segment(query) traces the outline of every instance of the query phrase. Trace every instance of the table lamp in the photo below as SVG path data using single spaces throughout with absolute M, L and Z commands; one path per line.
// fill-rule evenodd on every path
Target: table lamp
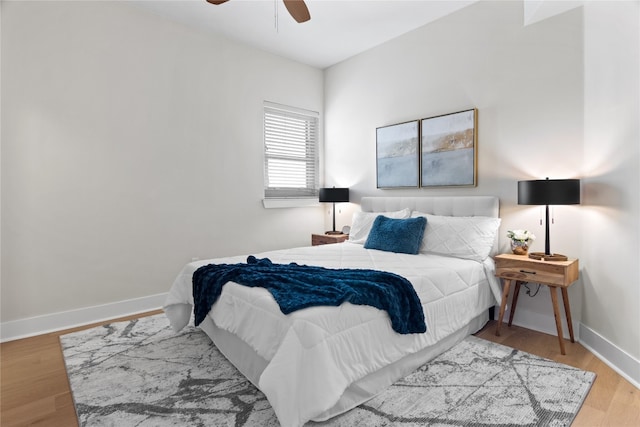
M 319 188 L 319 202 L 324 202 L 333 203 L 333 230 L 325 233 L 327 234 L 343 234 L 336 230 L 335 209 L 335 203 L 349 202 L 349 188 L 334 188 Z
M 545 252 L 531 252 L 528 257 L 535 259 L 543 259 L 549 261 L 567 261 L 567 256 L 559 254 L 553 254 L 550 249 L 549 226 L 549 205 L 557 205 L 580 204 L 580 179 L 571 179 L 551 180 L 547 178 L 544 180 L 536 180 L 518 181 L 518 205 L 545 205 L 546 209 L 545 222 L 546 222 L 545 233 Z

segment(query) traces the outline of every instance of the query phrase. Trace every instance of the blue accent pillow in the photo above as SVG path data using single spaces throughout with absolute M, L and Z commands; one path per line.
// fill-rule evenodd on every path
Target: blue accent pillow
M 418 254 L 422 241 L 424 232 L 427 222 L 426 217 L 420 217 L 404 219 L 398 219 L 390 218 L 380 215 L 375 219 L 367 239 L 363 248 L 370 249 L 374 249 L 398 253 L 414 254 Z

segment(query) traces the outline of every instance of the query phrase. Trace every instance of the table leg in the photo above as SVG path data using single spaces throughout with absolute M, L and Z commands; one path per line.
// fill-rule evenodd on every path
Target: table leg
M 572 324 L 571 314 L 567 288 L 563 287 L 561 289 L 563 300 L 566 318 L 571 342 L 573 343 L 575 342 L 574 338 L 574 334 Z
M 504 282 L 504 286 L 502 294 L 502 299 L 496 329 L 496 336 L 500 336 L 500 329 L 503 319 L 507 301 L 510 287 L 511 285 L 511 280 L 507 278 Z
M 561 319 L 559 311 L 557 296 L 557 287 L 553 286 L 549 286 L 552 302 L 557 331 L 561 352 L 562 355 L 566 355 L 562 330 Z
M 513 294 L 511 307 L 510 311 L 510 315 L 508 323 L 509 328 L 512 324 L 512 321 L 514 316 L 517 303 L 520 289 L 520 287 L 523 282 L 519 281 L 516 281 L 514 290 L 514 294 Z

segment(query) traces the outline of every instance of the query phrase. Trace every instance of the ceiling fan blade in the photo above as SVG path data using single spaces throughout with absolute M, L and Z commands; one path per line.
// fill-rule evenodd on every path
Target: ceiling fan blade
M 292 17 L 299 23 L 305 22 L 310 20 L 310 14 L 308 9 L 306 5 L 303 0 L 283 0 L 285 6 Z
M 227 2 L 229 0 L 206 0 L 207 2 L 212 4 L 217 5 Z

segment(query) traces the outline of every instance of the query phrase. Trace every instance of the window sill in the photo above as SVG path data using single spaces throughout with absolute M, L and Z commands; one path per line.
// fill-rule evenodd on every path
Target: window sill
M 291 198 L 269 198 L 267 199 L 263 199 L 263 204 L 264 208 L 268 209 L 275 208 L 291 208 L 302 207 L 319 206 L 318 198 L 303 199 Z

